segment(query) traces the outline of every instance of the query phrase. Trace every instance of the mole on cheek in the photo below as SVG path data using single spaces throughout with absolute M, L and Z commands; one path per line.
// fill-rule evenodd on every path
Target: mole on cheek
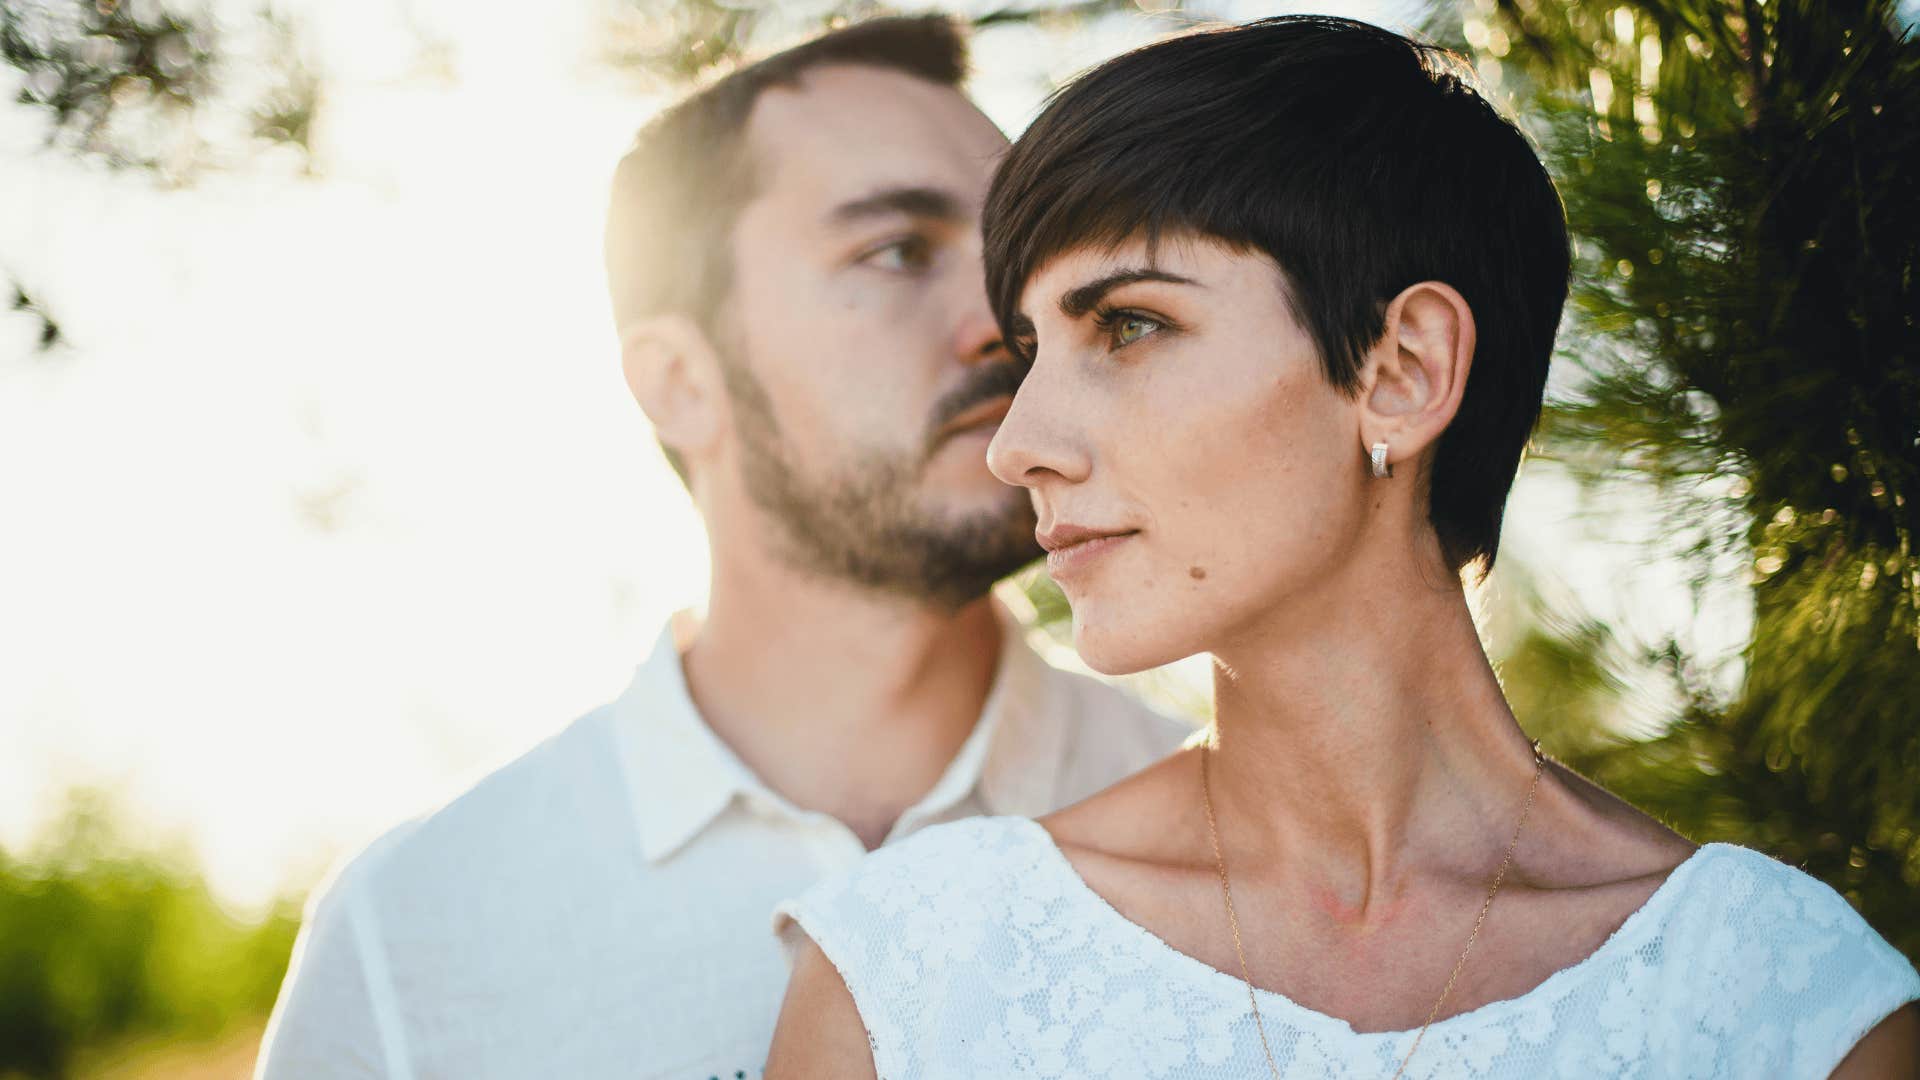
M 1207 571 L 1198 565 L 1190 567 L 1189 574 L 1192 579 L 1197 581 L 1206 579 Z

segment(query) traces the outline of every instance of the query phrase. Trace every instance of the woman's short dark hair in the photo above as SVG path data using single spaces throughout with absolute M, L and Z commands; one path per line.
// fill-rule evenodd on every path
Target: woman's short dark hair
M 1362 361 L 1383 334 L 1387 303 L 1410 284 L 1435 279 L 1457 288 L 1475 313 L 1478 344 L 1458 415 L 1438 443 L 1429 479 L 1430 518 L 1452 568 L 1494 561 L 1507 493 L 1540 410 L 1554 338 L 1567 293 L 1569 258 L 1564 212 L 1554 186 L 1524 135 L 1463 80 L 1465 66 L 1441 50 L 1365 23 L 1324 16 L 1285 16 L 1163 40 L 1108 61 L 1064 87 L 1014 145 L 993 181 L 984 216 L 988 295 L 1004 332 L 1011 329 L 1024 286 L 1046 261 L 1073 248 L 1190 233 L 1272 257 L 1285 274 L 1293 313 L 1314 340 L 1331 384 L 1357 394 Z

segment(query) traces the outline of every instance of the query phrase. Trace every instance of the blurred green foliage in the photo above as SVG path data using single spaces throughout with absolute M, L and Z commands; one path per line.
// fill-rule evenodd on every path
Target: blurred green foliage
M 0 57 L 25 75 L 16 102 L 45 110 L 50 120 L 46 138 L 74 152 L 101 156 L 116 164 L 158 168 L 160 159 L 125 146 L 112 135 L 119 116 L 138 110 L 171 114 L 190 112 L 214 93 L 217 42 L 206 18 L 142 4 L 12 0 L 0 5 Z
M 19 74 L 12 104 L 42 116 L 45 146 L 52 151 L 114 169 L 137 170 L 168 184 L 185 184 L 216 163 L 243 159 L 264 146 L 295 147 L 310 171 L 309 141 L 322 90 L 319 74 L 307 60 L 294 21 L 264 5 L 247 18 L 216 14 L 206 3 L 152 0 L 0 0 L 0 62 Z M 49 353 L 67 337 L 59 319 L 29 286 L 33 270 L 19 266 L 17 253 L 0 251 L 0 274 L 11 287 L 11 309 L 37 320 L 39 351 Z
M 904 7 L 870 0 L 801 0 L 778 3 L 750 0 L 613 0 L 606 57 L 613 64 L 675 84 L 684 84 L 732 66 L 793 39 L 864 18 L 899 13 Z M 952 3 L 945 8 L 977 29 L 1027 23 L 1070 29 L 1089 19 L 1113 15 L 1178 17 L 1182 2 L 1142 3 L 1132 0 L 1044 0 L 1038 3 L 1006 4 Z
M 257 140 L 306 148 L 320 91 L 318 75 L 306 59 L 297 28 L 287 16 L 263 5 L 247 18 L 181 0 L 0 0 L 0 60 L 21 74 L 14 102 L 44 115 L 47 146 L 113 167 L 141 169 L 178 183 Z
M 1610 731 L 1605 709 L 1579 708 L 1551 716 L 1547 735 L 1574 765 L 1697 839 L 1746 843 L 1808 870 L 1840 890 L 1906 954 L 1920 960 L 1920 560 L 1913 545 L 1920 512 L 1920 301 L 1920 171 L 1920 49 L 1889 0 L 1633 0 L 1605 5 L 1476 0 L 1463 6 L 1462 34 L 1535 127 L 1561 188 L 1578 246 L 1570 318 L 1563 328 L 1560 390 L 1541 431 L 1538 448 L 1598 490 L 1624 480 L 1658 487 L 1667 534 L 1688 537 L 1697 577 L 1734 570 L 1750 581 L 1756 618 L 1737 691 L 1719 692 L 1678 642 L 1619 643 L 1605 626 L 1546 631 L 1506 667 L 1510 682 L 1541 677 L 1594 687 L 1589 658 L 1639 646 L 1671 684 L 1679 715 L 1650 740 Z
M 298 907 L 287 900 L 258 920 L 239 917 L 222 908 L 186 860 L 135 846 L 126 840 L 103 797 L 84 793 L 75 796 L 59 822 L 26 854 L 0 853 L 0 1077 L 56 1078 L 70 1076 L 82 1052 L 154 1035 L 191 1039 L 217 1035 L 234 1019 L 260 1016 L 270 1007 L 287 964 L 298 924 Z

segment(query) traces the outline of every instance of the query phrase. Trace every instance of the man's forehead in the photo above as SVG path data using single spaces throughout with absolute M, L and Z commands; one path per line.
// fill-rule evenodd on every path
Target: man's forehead
M 770 88 L 756 102 L 745 135 L 761 196 L 788 194 L 839 199 L 864 194 L 867 190 L 909 182 L 950 188 L 959 202 L 977 207 L 1008 140 L 958 91 L 900 72 L 865 66 L 837 65 L 807 71 L 796 85 Z

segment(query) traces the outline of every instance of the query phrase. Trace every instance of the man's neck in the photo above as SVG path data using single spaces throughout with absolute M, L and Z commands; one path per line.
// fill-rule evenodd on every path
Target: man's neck
M 768 787 L 803 809 L 819 810 L 842 820 L 870 848 L 880 845 L 897 818 L 933 787 L 975 726 L 994 677 L 1002 634 L 990 601 L 983 598 L 955 612 L 838 582 L 762 566 L 756 572 L 727 573 L 716 567 L 706 620 L 683 658 L 693 702 L 709 726 Z

